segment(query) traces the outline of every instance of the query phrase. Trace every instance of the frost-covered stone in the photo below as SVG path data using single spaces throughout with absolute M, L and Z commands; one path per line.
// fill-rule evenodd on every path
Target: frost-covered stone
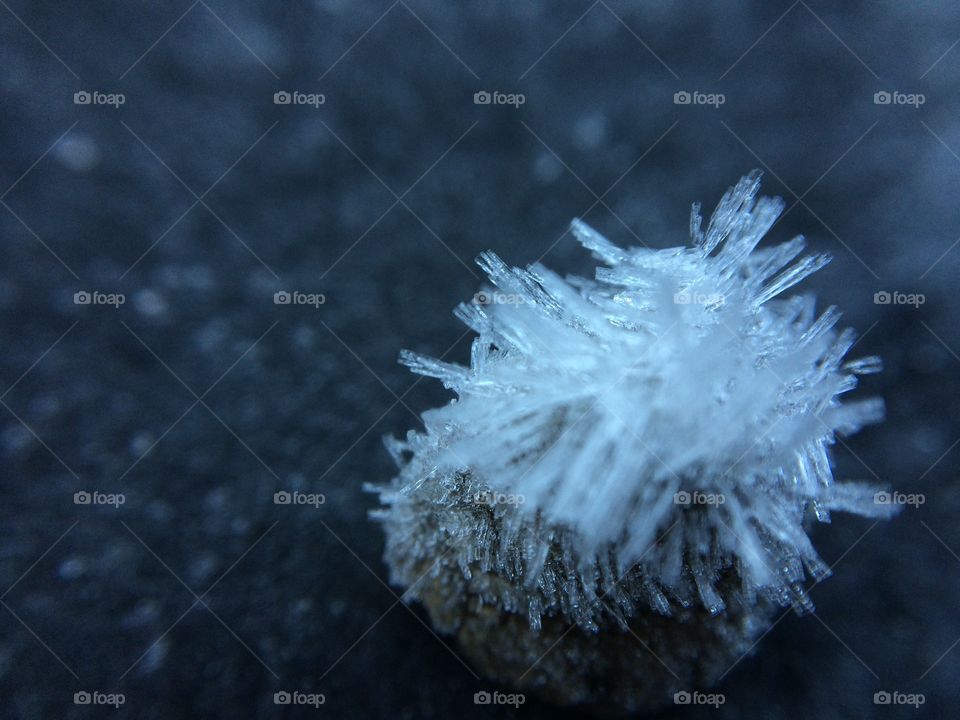
M 828 521 L 833 510 L 877 517 L 889 515 L 895 506 L 874 503 L 875 486 L 834 480 L 830 452 L 836 438 L 883 418 L 880 400 L 840 401 L 857 384 L 856 375 L 879 370 L 877 357 L 844 362 L 855 333 L 833 329 L 840 315 L 832 306 L 818 316 L 812 295 L 784 298 L 782 294 L 828 262 L 826 255 L 803 255 L 802 237 L 769 248 L 756 247 L 784 209 L 781 199 L 757 198 L 759 174 L 750 174 L 725 194 L 704 230 L 697 205 L 691 215 L 691 246 L 658 250 L 618 247 L 577 219 L 572 233 L 602 264 L 593 279 L 562 278 L 541 265 L 512 269 L 490 251 L 477 260 L 494 285 L 455 310 L 476 333 L 469 368 L 406 352 L 401 358 L 414 372 L 439 379 L 458 396 L 446 406 L 423 413 L 424 430 L 387 443 L 402 471 L 390 485 L 377 487 L 385 508 L 377 512 L 387 531 L 387 557 L 394 579 L 416 597 L 427 587 L 435 623 L 450 632 L 463 626 L 466 599 L 526 617 L 532 633 L 548 618 L 560 617 L 589 633 L 653 613 L 666 618 L 696 606 L 717 617 L 727 609 L 782 605 L 810 609 L 803 582 L 829 574 L 805 532 L 810 520 Z

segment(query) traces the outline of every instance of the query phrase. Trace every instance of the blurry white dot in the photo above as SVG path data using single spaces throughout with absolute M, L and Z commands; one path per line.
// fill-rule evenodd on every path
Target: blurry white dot
M 154 437 L 152 433 L 148 431 L 140 431 L 133 436 L 129 442 L 129 450 L 132 455 L 139 458 L 145 454 L 152 446 L 154 442 Z
M 315 344 L 316 338 L 316 333 L 314 329 L 308 326 L 298 326 L 293 333 L 293 340 L 295 345 L 299 348 L 305 350 L 312 349 Z
M 55 416 L 59 411 L 61 407 L 61 402 L 56 396 L 45 394 L 34 399 L 31 405 L 31 410 L 35 413 L 47 417 Z
M 2 440 L 4 447 L 13 452 L 21 450 L 29 446 L 33 442 L 33 437 L 29 431 L 21 425 L 16 424 L 6 427 L 2 434 Z
M 126 614 L 121 621 L 121 625 L 126 628 L 132 628 L 144 626 L 156 621 L 160 614 L 160 607 L 154 600 L 144 600 L 137 603 L 133 610 Z
M 334 617 L 340 617 L 344 615 L 348 608 L 348 604 L 342 599 L 335 599 L 329 603 L 329 613 Z
M 533 174 L 542 183 L 551 183 L 557 180 L 563 172 L 563 167 L 559 161 L 551 154 L 544 152 L 537 157 L 534 163 Z
M 580 118 L 577 122 L 574 129 L 574 135 L 576 143 L 581 147 L 592 149 L 600 146 L 604 141 L 606 134 L 607 124 L 606 117 L 600 113 L 591 113 Z
M 228 491 L 223 488 L 218 488 L 209 492 L 204 499 L 204 504 L 206 508 L 214 512 L 222 510 L 227 506 L 228 498 Z
M 155 643 L 146 654 L 140 665 L 141 672 L 149 674 L 154 672 L 162 666 L 167 654 L 168 645 L 165 637 Z
M 98 164 L 101 156 L 99 149 L 94 141 L 88 136 L 78 133 L 66 136 L 54 149 L 54 156 L 66 167 L 77 172 L 87 172 Z
M 17 287 L 12 283 L 5 279 L 0 281 L 0 306 L 6 306 L 11 305 L 18 299 L 19 291 Z
M 250 532 L 251 522 L 246 518 L 242 517 L 236 517 L 231 520 L 230 529 L 235 535 L 244 535 Z
M 175 511 L 171 505 L 163 501 L 154 501 L 147 506 L 147 513 L 151 519 L 160 522 L 165 522 L 170 520 L 175 517 Z
M 210 576 L 215 570 L 219 564 L 216 558 L 211 555 L 205 555 L 193 561 L 189 567 L 189 575 L 195 581 L 199 582 Z
M 216 349 L 226 338 L 229 332 L 229 328 L 225 321 L 218 319 L 214 319 L 209 322 L 198 331 L 195 335 L 195 341 L 199 349 L 204 352 Z
M 207 267 L 196 265 L 192 266 L 172 265 L 166 265 L 159 269 L 158 275 L 160 284 L 172 289 L 187 288 L 202 291 L 211 289 L 214 285 L 214 279 Z
M 293 612 L 298 615 L 302 615 L 306 614 L 312 610 L 314 604 L 312 599 L 308 598 L 298 598 L 294 604 L 293 608 Z
M 159 317 L 165 314 L 168 306 L 164 298 L 153 290 L 145 289 L 136 292 L 133 299 L 136 310 L 145 315 L 151 317 Z
M 58 569 L 58 574 L 61 579 L 68 580 L 73 580 L 78 578 L 83 575 L 85 568 L 85 564 L 82 559 L 74 557 L 64 560 L 60 565 Z

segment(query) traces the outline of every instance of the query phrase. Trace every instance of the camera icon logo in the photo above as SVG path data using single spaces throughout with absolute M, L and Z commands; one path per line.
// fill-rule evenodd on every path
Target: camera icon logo
M 691 94 L 687 91 L 679 91 L 673 94 L 673 100 L 674 104 L 681 105 L 686 105 L 691 104 L 692 100 Z
M 690 692 L 686 691 L 679 691 L 674 694 L 674 703 L 677 705 L 687 705 L 691 704 L 692 700 L 692 696 Z
M 686 491 L 680 491 L 674 494 L 674 504 L 687 506 L 691 504 L 692 499 L 690 493 Z
M 273 499 L 275 504 L 280 505 L 287 505 L 291 504 L 292 498 L 291 493 L 284 491 L 279 491 L 274 494 Z
M 880 305 L 887 305 L 891 303 L 892 297 L 890 292 L 884 291 L 880 291 L 874 294 L 874 303 Z
M 887 691 L 879 691 L 874 694 L 874 703 L 878 705 L 887 705 L 891 704 L 892 698 L 891 694 Z
M 86 305 L 91 304 L 92 298 L 91 292 L 83 291 L 79 291 L 74 294 L 73 298 L 74 304 L 81 305 Z
M 292 94 L 286 91 L 279 91 L 274 94 L 274 104 L 279 105 L 287 105 L 291 104 L 292 100 Z
M 474 694 L 474 704 L 479 705 L 489 705 L 492 701 L 492 697 L 490 692 L 486 691 L 480 691 Z
M 474 295 L 474 303 L 481 305 L 487 305 L 491 303 L 491 297 L 487 293 L 483 292 L 479 292 Z
M 874 494 L 874 500 L 875 504 L 882 505 L 888 505 L 893 502 L 893 498 L 890 492 L 884 491 L 880 491 Z
M 887 105 L 891 104 L 892 100 L 892 96 L 890 92 L 886 91 L 879 91 L 874 94 L 874 103 L 877 105 Z
M 90 92 L 86 91 L 79 91 L 74 94 L 73 99 L 75 104 L 80 105 L 88 105 L 92 103 L 92 96 Z
M 290 693 L 286 691 L 280 691 L 275 693 L 274 692 L 273 700 L 275 705 L 289 705 L 292 701 L 292 697 Z
M 74 504 L 81 505 L 87 505 L 91 504 L 92 500 L 92 496 L 89 492 L 85 491 L 79 491 L 74 494 L 73 498 Z
M 279 291 L 274 293 L 274 304 L 281 305 L 286 305 L 291 304 L 292 296 L 290 292 L 284 291 Z
M 79 705 L 87 705 L 91 704 L 92 700 L 92 696 L 89 692 L 85 691 L 82 691 L 74 693 L 73 700 L 74 704 Z
M 474 94 L 474 104 L 479 105 L 487 105 L 491 104 L 492 100 L 492 96 L 490 92 L 486 91 L 479 91 Z

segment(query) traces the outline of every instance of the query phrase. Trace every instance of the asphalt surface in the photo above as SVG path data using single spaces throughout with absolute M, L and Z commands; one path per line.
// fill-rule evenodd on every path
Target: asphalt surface
M 690 203 L 712 208 L 726 187 L 754 167 L 764 170 L 766 193 L 784 196 L 790 209 L 772 232 L 771 243 L 801 233 L 836 259 L 806 284 L 864 334 L 855 351 L 884 356 L 886 371 L 865 380 L 862 394 L 884 396 L 889 419 L 838 446 L 839 474 L 925 495 L 889 524 L 839 516 L 813 538 L 836 575 L 813 590 L 816 616 L 787 616 L 724 678 L 722 707 L 679 707 L 665 716 L 761 718 L 954 717 L 960 697 L 960 522 L 956 475 L 960 429 L 960 327 L 957 310 L 960 161 L 960 8 L 947 3 L 629 3 L 615 0 L 545 3 L 310 2 L 44 3 L 8 0 L 0 8 L 0 193 L 0 524 L 0 716 L 12 718 L 348 717 L 383 718 L 563 716 L 530 697 L 519 711 L 473 704 L 474 692 L 495 689 L 386 584 L 382 533 L 366 517 L 376 500 L 361 487 L 394 474 L 380 436 L 417 426 L 417 413 L 447 400 L 444 390 L 395 364 L 401 347 L 467 362 L 470 338 L 449 311 L 482 284 L 473 258 L 489 247 L 515 265 L 540 260 L 561 271 L 591 272 L 590 260 L 564 229 L 578 215 L 619 243 L 667 247 L 685 242 Z M 921 707 L 875 705 L 881 692 L 924 695 Z M 324 497 L 323 504 L 275 505 L 280 490 Z M 274 693 L 295 691 L 321 707 L 275 705 Z M 98 693 L 96 703 L 124 700 L 122 707 L 75 704 L 77 692 Z M 304 304 L 275 304 L 274 293 L 296 291 Z M 484 90 L 514 104 L 476 104 Z M 902 293 L 887 305 L 874 301 L 877 292 Z

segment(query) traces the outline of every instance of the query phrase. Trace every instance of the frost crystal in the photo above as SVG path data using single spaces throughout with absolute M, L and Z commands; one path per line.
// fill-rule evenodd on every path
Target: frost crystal
M 450 552 L 462 577 L 456 581 L 488 602 L 528 615 L 535 630 L 543 613 L 561 612 L 589 630 L 612 603 L 630 617 L 643 605 L 663 615 L 697 603 L 717 614 L 733 599 L 749 602 L 759 596 L 801 609 L 811 607 L 801 583 L 829 574 L 805 532 L 810 520 L 828 521 L 832 510 L 887 517 L 894 506 L 874 502 L 874 486 L 834 482 L 830 451 L 836 437 L 882 419 L 880 400 L 841 403 L 838 397 L 856 387 L 856 375 L 879 370 L 877 357 L 843 363 L 855 334 L 833 330 L 840 314 L 832 307 L 817 316 L 813 296 L 780 296 L 829 261 L 823 254 L 801 257 L 803 238 L 760 250 L 756 247 L 784 209 L 782 199 L 758 198 L 759 174 L 753 173 L 726 192 L 705 230 L 696 204 L 691 215 L 692 246 L 658 250 L 617 247 L 578 219 L 572 223 L 573 234 L 602 264 L 594 279 L 560 277 L 538 263 L 525 269 L 508 267 L 491 251 L 477 259 L 495 287 L 456 309 L 456 315 L 476 332 L 469 368 L 406 352 L 401 358 L 414 372 L 440 379 L 458 398 L 423 415 L 425 431 L 387 442 L 402 471 L 390 486 L 377 488 L 387 508 L 377 513 L 388 529 L 387 557 L 397 582 L 411 586 L 436 558 Z M 479 573 L 508 582 L 470 582 Z

